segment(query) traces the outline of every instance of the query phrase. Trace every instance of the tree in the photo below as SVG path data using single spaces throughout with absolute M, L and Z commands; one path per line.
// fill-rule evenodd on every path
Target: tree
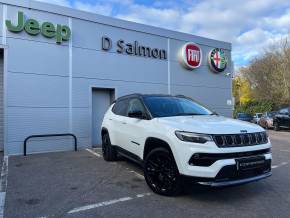
M 245 78 L 241 76 L 236 76 L 233 80 L 233 95 L 235 98 L 236 105 L 237 104 L 244 104 L 250 101 L 251 101 L 251 92 L 250 85 L 249 81 Z
M 252 60 L 249 66 L 240 69 L 240 75 L 246 78 L 250 85 L 250 89 L 252 94 L 252 97 L 258 101 L 272 101 L 277 108 L 283 105 L 290 105 L 290 49 L 289 38 L 285 38 L 278 43 L 276 47 L 269 47 L 263 55 Z

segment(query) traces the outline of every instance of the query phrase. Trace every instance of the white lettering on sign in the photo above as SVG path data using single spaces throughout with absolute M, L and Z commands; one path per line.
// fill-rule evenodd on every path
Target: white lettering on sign
M 188 53 L 187 58 L 188 56 L 188 61 L 192 61 L 199 62 L 200 56 L 200 52 L 196 50 L 190 49 L 188 49 Z

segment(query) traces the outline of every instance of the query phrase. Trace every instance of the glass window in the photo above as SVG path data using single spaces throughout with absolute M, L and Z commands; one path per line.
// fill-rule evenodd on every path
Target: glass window
M 176 116 L 197 115 L 208 115 L 212 114 L 212 112 L 206 108 L 193 101 L 189 99 L 179 97 L 161 96 L 144 96 L 144 101 L 146 105 L 151 113 L 153 117 L 165 117 Z
M 251 115 L 250 114 L 242 113 L 238 113 L 237 116 L 239 118 L 251 118 Z
M 118 115 L 125 116 L 127 115 L 127 113 L 129 99 L 125 99 L 123 100 L 117 101 L 113 107 L 112 111 L 114 111 L 112 112 Z
M 142 103 L 139 99 L 135 98 L 133 100 L 132 98 L 129 102 L 128 110 L 128 114 L 130 112 L 136 111 L 140 111 L 144 113 L 145 113 L 145 111 L 144 107 Z
M 281 114 L 287 114 L 288 113 L 288 109 L 287 108 L 285 109 L 286 108 L 282 109 L 278 112 Z

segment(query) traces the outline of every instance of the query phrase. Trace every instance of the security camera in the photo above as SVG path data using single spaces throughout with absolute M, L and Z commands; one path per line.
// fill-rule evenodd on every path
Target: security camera
M 230 75 L 231 77 L 231 73 L 227 72 L 229 73 L 225 73 L 225 76 L 229 77 Z

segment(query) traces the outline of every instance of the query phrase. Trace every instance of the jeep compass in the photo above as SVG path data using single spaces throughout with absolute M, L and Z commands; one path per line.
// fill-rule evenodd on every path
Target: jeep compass
M 144 176 L 148 185 L 155 193 L 170 196 L 180 193 L 184 179 L 189 178 L 199 184 L 217 187 L 241 184 L 259 180 L 271 176 L 271 145 L 267 134 L 264 129 L 254 124 L 221 116 L 215 113 L 193 100 L 185 96 L 155 95 L 132 94 L 117 99 L 110 107 L 104 117 L 101 133 L 102 137 L 102 148 L 103 156 L 106 161 L 116 160 L 117 153 L 142 164 L 144 171 Z

